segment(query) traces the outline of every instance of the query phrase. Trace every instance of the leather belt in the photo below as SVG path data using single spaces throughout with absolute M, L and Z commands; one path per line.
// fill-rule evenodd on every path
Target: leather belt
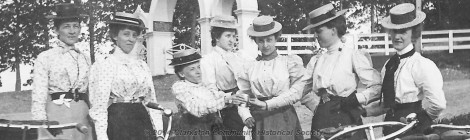
M 64 100 L 65 99 L 71 99 L 77 102 L 80 100 L 87 100 L 88 96 L 88 95 L 84 93 L 80 93 L 76 92 L 75 93 L 69 92 L 58 92 L 50 94 L 52 100 L 54 100 L 59 99 L 61 95 L 65 94 Z
M 231 91 L 232 95 L 236 93 L 239 89 L 240 88 L 236 87 L 231 89 L 225 90 L 221 90 L 225 93 L 230 93 Z

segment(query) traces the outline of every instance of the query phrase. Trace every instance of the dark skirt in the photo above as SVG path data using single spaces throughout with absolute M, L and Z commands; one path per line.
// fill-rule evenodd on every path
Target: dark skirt
M 397 104 L 395 108 L 396 109 L 391 109 L 387 111 L 385 118 L 385 121 L 400 121 L 400 118 L 404 118 L 411 113 L 417 113 L 422 112 L 425 114 L 422 116 L 417 116 L 418 122 L 417 126 L 413 128 L 405 133 L 399 136 L 400 137 L 418 134 L 425 134 L 425 130 L 431 126 L 433 122 L 432 121 L 432 120 L 427 114 L 422 111 L 424 111 L 421 106 L 421 101 L 417 101 L 419 102 L 401 104 Z M 384 127 L 383 130 L 383 134 L 386 135 L 393 133 L 402 128 L 404 126 L 394 126 L 390 127 Z
M 153 128 L 153 126 L 148 113 L 145 107 L 140 103 L 112 103 L 108 108 L 108 127 L 107 132 L 109 140 L 156 140 L 156 134 Z
M 221 110 L 221 112 L 223 123 L 223 131 L 228 133 L 222 133 L 224 140 L 244 140 L 243 131 L 244 123 L 242 119 L 239 115 L 237 106 L 233 106 L 231 107 L 225 108 Z
M 214 134 L 214 121 L 215 117 L 213 116 L 217 114 L 215 114 L 203 115 L 205 116 L 199 118 L 187 112 L 181 114 L 181 116 L 176 123 L 174 128 L 172 130 L 172 140 L 221 140 L 221 137 Z
M 255 126 L 252 131 L 253 140 L 304 140 L 303 136 L 302 131 L 298 117 L 296 112 L 293 106 L 289 104 L 289 106 L 282 107 L 278 109 L 270 111 L 250 111 L 255 120 Z
M 332 127 L 336 128 L 340 126 L 349 125 L 363 125 L 361 116 L 362 111 L 359 107 L 346 111 L 340 109 L 340 101 L 342 97 L 330 96 L 330 101 L 324 103 L 320 103 L 317 108 L 312 119 L 312 124 L 311 128 L 312 132 L 311 140 L 319 140 L 321 136 L 318 135 L 320 130 L 326 128 Z M 368 139 L 364 131 L 358 131 L 351 136 L 346 139 L 353 140 L 357 140 Z

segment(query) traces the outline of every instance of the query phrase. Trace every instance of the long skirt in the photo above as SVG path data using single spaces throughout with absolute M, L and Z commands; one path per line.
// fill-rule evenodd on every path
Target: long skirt
M 176 125 L 172 130 L 172 137 L 173 135 L 172 140 L 221 140 L 221 137 L 215 135 L 214 130 L 215 129 L 213 124 L 215 118 L 214 115 L 216 114 L 210 114 L 199 118 L 186 112 L 186 113 L 181 114 L 181 116 L 177 122 L 176 121 Z
M 93 132 L 91 132 L 92 128 L 88 114 L 89 107 L 88 106 L 86 102 L 82 100 L 77 101 L 79 102 L 71 101 L 70 104 L 70 108 L 62 104 L 63 105 L 58 105 L 50 101 L 48 103 L 47 101 L 46 110 L 49 122 L 50 121 L 56 121 L 60 123 L 58 124 L 75 123 L 80 123 L 88 127 L 89 132 L 85 133 L 83 133 L 79 131 L 75 128 L 63 129 L 56 135 L 56 138 L 62 139 L 73 140 L 93 140 L 92 136 Z
M 147 110 L 141 103 L 112 103 L 108 108 L 108 124 L 107 133 L 109 140 L 156 140 L 156 134 L 155 132 Z
M 289 104 L 289 106 L 282 107 L 278 109 L 270 111 L 251 111 L 252 116 L 255 120 L 255 126 L 252 131 L 252 135 L 254 140 L 304 140 L 301 128 L 297 114 L 293 106 Z
M 317 108 L 312 119 L 312 123 L 311 130 L 316 132 L 312 132 L 311 140 L 319 140 L 321 137 L 319 131 L 322 129 L 332 127 L 336 128 L 340 126 L 349 125 L 362 125 L 362 119 L 360 116 L 362 112 L 360 108 L 356 108 L 346 111 L 340 109 L 340 99 L 341 97 L 331 96 L 329 101 L 325 103 L 320 103 Z M 364 131 L 358 131 L 351 136 L 346 139 L 350 140 L 357 140 L 368 139 Z
M 419 102 L 401 104 L 397 104 L 396 108 L 392 110 L 392 109 L 388 110 L 385 117 L 385 121 L 400 121 L 400 118 L 404 117 L 404 118 L 411 113 L 415 113 L 422 112 L 424 111 L 421 106 L 421 101 L 417 101 Z M 418 122 L 417 126 L 413 128 L 405 133 L 399 136 L 400 137 L 418 134 L 425 134 L 425 130 L 431 126 L 433 122 L 432 121 L 432 120 L 425 112 L 423 116 L 418 116 L 417 118 L 419 122 Z M 391 127 L 384 127 L 383 132 L 384 136 L 392 133 L 402 128 L 404 126 L 395 126 Z
M 228 132 L 230 133 L 223 133 L 224 140 L 244 140 L 243 131 L 244 123 L 242 119 L 239 115 L 237 106 L 233 106 L 231 107 L 225 108 L 221 110 L 221 113 L 224 127 L 223 130 L 223 131 Z

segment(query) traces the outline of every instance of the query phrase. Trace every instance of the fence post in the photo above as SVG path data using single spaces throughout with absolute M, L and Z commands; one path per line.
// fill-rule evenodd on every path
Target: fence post
M 384 34 L 385 42 L 385 55 L 389 55 L 390 50 L 389 49 L 389 41 L 388 34 L 386 33 Z
M 454 49 L 453 44 L 453 30 L 449 30 L 449 53 L 453 53 L 453 47 Z
M 354 49 L 357 50 L 358 50 L 358 35 L 357 34 L 353 34 L 353 41 Z
M 291 35 L 289 35 L 291 34 L 287 35 L 287 55 L 291 55 L 291 48 L 292 50 L 291 46 L 292 48 L 291 43 Z

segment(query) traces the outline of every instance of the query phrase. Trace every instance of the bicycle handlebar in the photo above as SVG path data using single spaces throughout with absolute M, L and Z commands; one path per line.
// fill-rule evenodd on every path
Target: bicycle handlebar
M 27 129 L 36 128 L 34 129 L 41 128 L 49 128 L 58 129 L 73 128 L 77 128 L 80 132 L 85 133 L 89 132 L 88 131 L 88 127 L 80 123 L 68 123 L 64 124 L 48 125 L 42 124 L 38 125 L 34 124 L 14 124 L 6 123 L 8 124 L 0 123 L 0 127 L 9 127 L 16 128 Z

